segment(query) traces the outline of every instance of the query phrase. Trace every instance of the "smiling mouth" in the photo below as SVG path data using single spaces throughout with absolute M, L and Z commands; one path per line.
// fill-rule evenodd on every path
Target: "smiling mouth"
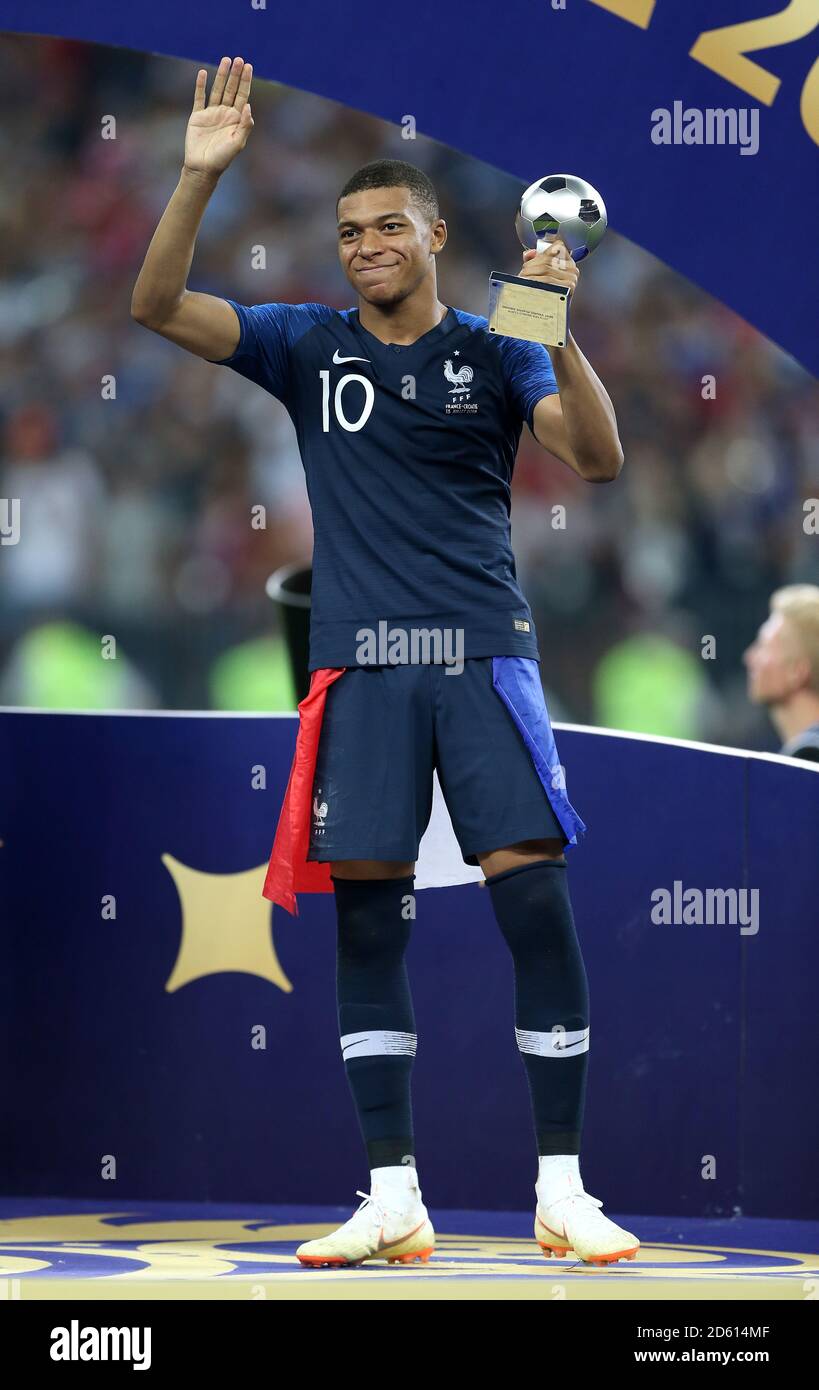
M 390 263 L 392 264 L 384 265 L 370 266 L 361 268 L 356 271 L 357 274 L 362 275 L 372 273 L 376 273 L 380 271 L 389 270 L 397 267 L 398 263 Z

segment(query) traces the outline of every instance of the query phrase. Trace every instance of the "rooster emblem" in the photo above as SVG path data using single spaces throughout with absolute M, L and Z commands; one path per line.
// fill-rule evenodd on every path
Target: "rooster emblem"
M 319 802 L 319 796 L 315 795 L 313 801 L 314 826 L 317 828 L 323 827 L 328 813 L 328 805 L 326 801 Z
M 453 367 L 452 359 L 447 359 L 444 364 L 444 375 L 447 381 L 454 383 L 449 393 L 452 395 L 468 393 L 470 388 L 468 384 L 472 382 L 474 375 L 473 369 L 466 364 L 460 367 L 456 372 Z

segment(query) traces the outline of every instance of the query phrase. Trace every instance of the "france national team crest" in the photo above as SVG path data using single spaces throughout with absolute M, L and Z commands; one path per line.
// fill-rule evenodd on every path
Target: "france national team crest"
M 323 835 L 325 831 L 325 826 L 327 814 L 329 809 L 327 801 L 322 796 L 322 788 L 317 788 L 313 798 L 313 820 L 312 827 L 314 835 Z
M 445 414 L 450 415 L 456 414 L 460 415 L 477 413 L 478 405 L 471 400 L 472 383 L 474 379 L 473 367 L 453 360 L 460 355 L 457 349 L 451 358 L 446 359 L 443 368 L 444 377 L 451 385 L 448 393 L 450 398 L 445 405 Z

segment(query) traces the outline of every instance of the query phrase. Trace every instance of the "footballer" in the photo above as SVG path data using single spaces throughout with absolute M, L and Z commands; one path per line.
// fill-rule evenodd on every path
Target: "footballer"
M 302 1264 L 347 1266 L 373 1258 L 425 1262 L 434 1249 L 434 1231 L 418 1184 L 410 1085 L 417 1038 L 405 957 L 417 848 L 429 820 L 436 771 L 464 861 L 480 866 L 515 969 L 515 1034 L 529 1085 L 537 1153 L 535 1236 L 546 1255 L 572 1250 L 583 1260 L 604 1264 L 636 1255 L 639 1240 L 607 1218 L 582 1185 L 579 1158 L 589 1047 L 589 990 L 567 886 L 565 849 L 586 829 L 566 794 L 539 676 L 539 647 L 530 608 L 519 586 L 510 541 L 510 486 L 523 423 L 543 447 L 593 485 L 616 479 L 624 459 L 610 397 L 573 339 L 555 350 L 490 333 L 486 320 L 439 298 L 435 267 L 448 239 L 434 187 L 422 171 L 402 161 L 378 160 L 352 173 L 336 200 L 338 255 L 356 304 L 342 312 L 319 303 L 247 305 L 187 288 L 197 232 L 217 182 L 252 134 L 250 63 L 223 58 L 207 94 L 207 73 L 198 72 L 180 180 L 156 229 L 134 288 L 131 313 L 139 323 L 209 362 L 231 367 L 284 403 L 296 428 L 314 523 L 309 695 L 301 704 L 297 750 L 266 879 L 264 895 L 295 910 L 294 890 L 331 880 L 337 915 L 337 1005 L 341 1052 L 370 1168 L 370 1191 L 345 1225 L 297 1249 Z M 576 289 L 579 271 L 561 242 L 524 254 L 524 275 Z M 368 643 L 386 624 L 392 646 Z M 439 649 L 427 639 L 448 633 Z

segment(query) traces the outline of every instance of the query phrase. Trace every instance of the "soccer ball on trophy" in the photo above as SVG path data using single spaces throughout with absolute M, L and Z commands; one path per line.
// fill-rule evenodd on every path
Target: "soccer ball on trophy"
M 600 195 L 587 181 L 575 175 L 560 174 L 547 176 L 532 183 L 522 195 L 516 221 L 516 230 L 524 248 L 542 250 L 558 236 L 562 239 L 576 262 L 580 261 L 598 246 L 607 228 L 607 217 L 605 205 Z

